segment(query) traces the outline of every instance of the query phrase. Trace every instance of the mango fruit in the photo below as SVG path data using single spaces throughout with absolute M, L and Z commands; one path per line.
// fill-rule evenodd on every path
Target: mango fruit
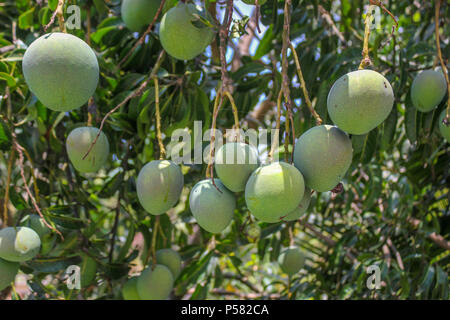
M 156 260 L 158 264 L 163 265 L 169 268 L 169 269 L 172 273 L 174 279 L 176 279 L 180 273 L 181 271 L 181 266 L 182 262 L 181 257 L 178 252 L 175 251 L 171 249 L 167 248 L 168 249 L 161 249 L 156 252 Z
M 215 169 L 221 181 L 230 191 L 237 192 L 244 191 L 248 179 L 253 171 L 259 167 L 258 152 L 254 147 L 248 144 L 235 142 L 231 142 L 223 145 L 217 150 L 215 160 Z
M 428 112 L 432 110 L 437 107 L 444 97 L 447 91 L 447 86 L 445 78 L 441 68 L 437 68 L 436 70 L 426 70 L 419 73 L 414 79 L 411 88 L 411 98 L 412 102 L 416 109 L 422 112 Z
M 207 231 L 211 233 L 220 233 L 231 223 L 236 205 L 236 200 L 234 196 L 222 183 L 219 179 L 215 179 L 215 184 L 221 192 L 218 191 L 212 183 L 211 179 L 206 179 L 197 183 L 190 192 L 189 202 L 191 211 L 198 224 Z
M 25 52 L 22 63 L 23 72 L 26 82 L 30 89 L 42 103 L 48 108 L 55 111 L 69 111 L 80 107 L 87 102 L 90 97 L 94 94 L 99 80 L 99 68 L 96 55 L 92 49 L 82 40 L 68 33 L 50 33 L 44 35 L 37 39 L 29 46 Z
M 122 295 L 124 299 L 125 300 L 141 300 L 137 291 L 137 287 L 138 277 L 133 277 L 129 279 L 128 279 L 122 288 Z
M 16 262 L 11 262 L 0 258 L 0 291 L 4 289 L 10 285 L 14 281 L 19 269 L 20 264 Z
M 170 160 L 153 160 L 144 166 L 139 173 L 136 184 L 138 199 L 144 209 L 149 213 L 153 215 L 160 215 L 166 212 L 176 204 L 179 199 L 184 183 L 184 177 L 179 166 Z
M 305 190 L 304 195 L 299 205 L 292 211 L 281 220 L 286 221 L 291 221 L 298 220 L 307 210 L 310 204 L 311 198 L 311 190 L 307 187 L 305 187 Z
M 37 233 L 33 230 L 27 227 L 8 227 L 0 230 L 0 258 L 13 262 L 24 262 L 33 259 L 40 251 L 41 242 Z
M 245 200 L 248 208 L 253 215 L 259 220 L 263 222 L 273 223 L 281 221 L 284 217 L 298 206 L 303 197 L 305 188 L 304 179 L 302 173 L 293 166 L 284 162 L 275 162 L 268 165 L 262 166 L 254 171 L 248 180 L 245 190 Z
M 191 23 L 197 19 L 194 15 L 202 15 L 193 4 L 187 4 L 180 1 L 178 5 L 170 9 L 162 18 L 160 26 L 159 33 L 161 44 L 168 54 L 177 59 L 182 60 L 190 60 L 202 53 L 211 42 L 215 33 L 211 27 L 204 25 L 200 27 L 195 26 Z
M 170 293 L 173 288 L 174 279 L 170 269 L 163 265 L 156 264 L 153 270 L 151 265 L 143 271 L 137 280 L 136 286 L 138 295 L 141 300 L 163 300 L 167 299 Z
M 372 70 L 358 70 L 349 73 L 338 79 L 333 85 L 328 95 L 327 104 L 328 113 L 332 121 L 342 130 L 350 134 L 362 135 L 367 133 L 382 123 L 388 116 L 392 109 L 394 101 L 394 94 L 391 86 L 389 82 L 384 76 L 377 72 Z
M 334 188 L 342 179 L 351 165 L 353 154 L 353 150 L 351 141 L 347 134 L 335 126 L 325 125 L 313 127 L 300 136 L 297 141 L 294 152 L 294 162 L 295 166 L 304 175 L 306 186 L 313 190 L 320 192 L 328 191 Z
M 159 8 L 161 1 L 159 0 L 122 0 L 121 7 L 121 16 L 123 21 L 128 29 L 135 32 L 140 32 L 152 22 Z
M 99 129 L 92 127 L 80 127 L 71 131 L 66 141 L 66 148 L 69 159 L 76 170 L 82 173 L 97 172 L 106 162 L 109 156 L 109 143 L 106 136 L 102 131 L 96 143 L 84 160 L 83 158 L 98 134 Z
M 45 224 L 42 218 L 37 214 L 32 214 L 27 216 L 21 221 L 21 225 L 24 226 L 28 227 L 32 229 L 38 234 L 41 239 L 51 232 L 51 231 Z
M 280 255 L 278 261 L 281 268 L 283 272 L 291 276 L 297 273 L 304 266 L 305 262 L 305 256 L 301 249 L 297 247 L 292 246 L 284 250 Z

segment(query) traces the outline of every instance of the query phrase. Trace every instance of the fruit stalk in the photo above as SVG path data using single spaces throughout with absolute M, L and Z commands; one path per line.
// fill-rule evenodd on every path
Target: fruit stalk
M 289 125 L 288 118 L 291 122 L 292 134 L 292 139 L 293 151 L 295 147 L 295 131 L 293 123 L 292 106 L 292 101 L 290 95 L 288 72 L 288 67 L 287 50 L 289 46 L 290 40 L 290 28 L 291 14 L 290 10 L 291 6 L 291 0 L 286 0 L 284 8 L 284 18 L 283 33 L 282 37 L 283 41 L 282 48 L 282 89 L 284 96 L 284 100 L 285 102 L 287 115 L 286 120 L 286 136 L 287 142 L 285 142 L 286 154 L 288 153 L 287 147 L 289 143 Z
M 161 160 L 165 159 L 166 155 L 166 151 L 163 142 L 161 130 L 161 118 L 160 114 L 159 95 L 159 86 L 158 79 L 156 76 L 152 79 L 154 80 L 155 94 L 155 104 L 156 122 L 157 136 L 160 152 L 160 160 Z
M 44 31 L 46 32 L 49 27 L 54 23 L 56 17 L 58 17 L 59 27 L 61 32 L 67 33 L 67 29 L 66 29 L 63 11 L 64 4 L 64 0 L 59 0 L 58 3 L 57 7 L 53 14 L 52 15 L 50 20 L 48 24 L 44 26 Z
M 362 59 L 358 69 L 361 70 L 371 64 L 371 61 L 369 55 L 369 48 L 370 28 L 371 18 L 372 16 L 370 12 L 371 11 L 367 11 L 365 21 L 365 29 L 364 36 L 363 49 L 362 53 L 363 59 Z
M 282 90 L 280 90 L 277 100 L 277 110 L 276 127 L 275 136 L 273 140 L 274 143 L 271 144 L 271 148 L 269 153 L 268 156 L 270 162 L 272 162 L 273 158 L 273 154 L 275 150 L 275 148 L 278 144 L 279 136 L 280 125 L 281 115 L 281 101 L 283 94 Z
M 302 89 L 305 99 L 307 106 L 316 121 L 316 125 L 321 125 L 322 123 L 323 122 L 318 113 L 317 113 L 312 105 L 307 89 L 305 80 L 304 79 L 302 72 L 301 67 L 297 53 L 292 43 L 290 43 L 290 47 L 293 54 L 298 76 L 301 84 Z
M 226 91 L 224 93 L 225 95 L 228 99 L 232 107 L 232 110 L 234 118 L 234 129 L 238 130 L 237 131 L 236 137 L 236 141 L 239 141 L 239 131 L 240 127 L 239 122 L 238 110 L 234 100 L 230 92 Z
M 443 58 L 440 43 L 439 21 L 440 14 L 441 0 L 436 0 L 435 11 L 435 33 L 436 41 L 437 53 L 442 69 L 445 79 L 446 79 L 448 96 L 447 98 L 446 119 L 448 123 L 450 116 L 450 82 L 446 65 Z

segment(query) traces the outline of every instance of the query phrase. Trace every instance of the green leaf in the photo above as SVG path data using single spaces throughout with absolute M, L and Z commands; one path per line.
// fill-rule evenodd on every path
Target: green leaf
M 31 27 L 33 24 L 33 17 L 35 8 L 33 7 L 20 15 L 18 19 L 18 24 L 19 28 L 23 29 L 27 29 Z
M 12 142 L 12 136 L 10 131 L 8 127 L 4 121 L 0 118 L 0 150 L 3 151 L 7 151 L 11 148 Z

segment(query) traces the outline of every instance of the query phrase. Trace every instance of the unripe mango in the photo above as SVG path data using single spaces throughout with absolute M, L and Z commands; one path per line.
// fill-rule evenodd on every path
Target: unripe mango
M 304 179 L 300 171 L 290 164 L 283 162 L 275 162 L 268 165 L 260 167 L 253 172 L 246 185 L 245 192 L 245 200 L 248 208 L 253 215 L 261 221 L 271 223 L 279 222 L 285 216 L 296 208 L 299 204 L 303 197 L 305 188 Z
M 174 279 L 172 274 L 170 270 L 166 266 L 157 264 L 153 270 L 151 266 L 144 270 L 138 278 L 136 288 L 137 286 L 137 293 L 141 300 L 163 300 L 167 299 L 173 287 Z
M 11 262 L 0 258 L 0 291 L 6 288 L 7 287 L 14 281 L 19 269 L 19 263 L 15 262 Z
M 229 225 L 232 220 L 236 204 L 236 200 L 234 196 L 222 183 L 219 179 L 214 179 L 216 187 L 222 192 L 218 191 L 212 183 L 211 179 L 205 179 L 196 184 L 191 191 L 189 201 L 191 211 L 197 222 L 202 228 L 211 233 L 220 233 Z
M 446 116 L 446 109 L 444 109 L 440 115 L 439 120 L 439 128 L 441 135 L 448 141 L 446 142 L 450 142 L 450 123 L 447 124 L 448 125 L 444 124 L 444 120 Z M 450 122 L 450 118 L 449 121 Z
M 328 96 L 327 103 L 328 112 L 332 121 L 342 130 L 350 134 L 360 135 L 365 134 L 380 125 L 388 116 L 392 109 L 394 101 L 394 96 L 392 88 L 389 82 L 384 76 L 377 72 L 370 70 L 358 70 L 347 74 L 338 79 L 334 84 L 331 89 Z
M 179 166 L 170 160 L 153 160 L 144 166 L 139 173 L 136 186 L 138 198 L 141 204 L 146 211 L 153 215 L 159 215 L 165 213 L 176 204 L 179 199 L 184 183 L 184 178 Z
M 304 195 L 299 205 L 292 211 L 286 216 L 281 220 L 286 221 L 293 221 L 298 219 L 305 213 L 308 208 L 310 204 L 311 198 L 311 190 L 307 187 L 305 187 L 305 190 Z
M 152 22 L 156 14 L 161 2 L 160 0 L 122 0 L 121 9 L 121 17 L 127 28 L 133 31 L 137 32 L 141 31 Z
M 30 89 L 36 96 L 47 108 L 57 111 L 67 111 L 78 108 L 85 104 L 94 93 L 98 83 L 99 75 L 99 68 L 96 56 L 93 50 L 82 40 L 77 37 L 67 33 L 50 33 L 42 36 L 34 41 L 27 49 L 24 55 L 22 64 L 25 80 Z
M 353 154 L 353 150 L 351 141 L 347 134 L 335 126 L 325 125 L 313 127 L 300 136 L 296 143 L 294 154 L 294 164 L 302 173 L 305 179 L 306 186 L 319 192 L 324 192 L 333 189 L 341 180 L 351 165 Z
M 156 252 L 156 260 L 158 264 L 163 265 L 169 268 L 170 272 L 171 271 L 174 278 L 175 279 L 177 278 L 181 271 L 181 266 L 182 262 L 181 257 L 178 252 L 175 251 L 171 249 L 161 249 Z
M 218 176 L 223 184 L 231 191 L 236 192 L 244 191 L 248 179 L 253 171 L 257 169 L 259 165 L 257 150 L 252 146 L 248 144 L 235 142 L 225 144 L 218 149 L 216 153 L 215 164 L 215 168 Z
M 434 70 L 426 70 L 419 73 L 414 79 L 411 88 L 411 99 L 413 104 L 419 111 L 424 112 L 428 112 L 432 110 L 441 102 L 445 95 L 447 91 L 447 87 L 445 78 L 441 68 Z
M 105 164 L 109 156 L 109 143 L 105 134 L 102 131 L 96 143 L 91 150 L 86 158 L 84 160 L 83 158 L 98 134 L 99 129 L 92 127 L 80 127 L 71 131 L 66 141 L 66 147 L 69 159 L 76 170 L 83 173 L 96 172 Z
M 13 262 L 22 262 L 30 260 L 36 256 L 39 252 L 41 243 L 39 236 L 35 231 L 27 227 L 8 227 L 0 230 L 0 258 Z
M 125 283 L 122 289 L 122 295 L 125 301 L 126 300 L 141 300 L 137 291 L 137 285 L 138 277 L 132 277 Z
M 291 247 L 284 250 L 280 255 L 278 261 L 283 272 L 291 276 L 295 274 L 304 266 L 305 262 L 305 256 L 303 252 L 297 247 Z
M 180 1 L 176 7 L 170 9 L 163 17 L 161 21 L 159 33 L 161 44 L 168 54 L 177 59 L 182 60 L 190 60 L 202 53 L 211 42 L 215 33 L 212 28 L 206 26 L 199 28 L 193 25 L 192 22 L 197 19 L 194 14 L 200 15 L 200 13 L 193 4 L 186 4 Z

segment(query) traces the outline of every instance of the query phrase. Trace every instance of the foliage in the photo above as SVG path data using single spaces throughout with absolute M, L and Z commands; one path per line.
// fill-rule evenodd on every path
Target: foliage
M 260 235 L 256 238 L 245 233 L 258 223 L 250 220 L 243 193 L 237 194 L 237 206 L 231 227 L 221 234 L 213 235 L 199 228 L 189 210 L 188 195 L 193 186 L 205 177 L 206 165 L 182 165 L 185 184 L 180 203 L 161 217 L 156 249 L 172 247 L 180 252 L 185 266 L 175 283 L 173 299 L 237 298 L 328 299 L 449 299 L 450 252 L 444 245 L 450 240 L 449 171 L 450 149 L 439 133 L 438 116 L 445 107 L 446 99 L 431 113 L 419 113 L 411 104 L 410 88 L 417 71 L 432 68 L 436 56 L 433 1 L 382 1 L 398 18 L 399 27 L 391 38 L 392 18 L 382 12 L 381 29 L 373 31 L 369 43 L 372 68 L 383 74 L 392 84 L 396 104 L 386 121 L 366 135 L 352 137 L 354 153 L 352 165 L 343 181 L 344 191 L 339 194 L 328 192 L 314 193 L 309 210 L 303 218 L 294 222 L 271 224 L 259 223 Z M 99 127 L 102 117 L 146 80 L 162 49 L 155 31 L 117 68 L 137 41 L 137 35 L 126 29 L 120 17 L 120 0 L 67 0 L 81 7 L 82 27 L 69 32 L 87 41 L 97 54 L 100 68 L 100 81 L 91 103 L 68 113 L 54 112 L 44 106 L 32 95 L 24 81 L 21 60 L 28 45 L 42 34 L 58 1 L 4 0 L 0 6 L 0 210 L 9 207 L 8 225 L 18 224 L 22 218 L 36 211 L 24 187 L 28 183 L 46 220 L 62 233 L 64 240 L 54 232 L 46 236 L 43 250 L 36 259 L 21 265 L 21 271 L 27 275 L 31 293 L 29 299 L 57 298 L 72 299 L 119 299 L 128 274 L 142 269 L 149 257 L 156 219 L 144 211 L 136 196 L 136 177 L 146 162 L 159 158 L 155 117 L 155 94 L 153 83 L 109 117 L 103 129 L 109 140 L 112 157 L 99 173 L 80 175 L 68 161 L 65 142 L 70 130 L 90 122 Z M 329 1 L 293 0 L 290 36 L 299 57 L 310 98 L 325 124 L 331 124 L 326 107 L 327 95 L 333 83 L 342 75 L 359 67 L 364 33 L 363 1 L 353 0 Z M 251 120 L 255 110 L 268 101 L 275 101 L 281 86 L 281 60 L 284 1 L 269 0 L 260 7 L 261 25 L 268 28 L 254 40 L 256 47 L 251 56 L 240 54 L 239 38 L 229 46 L 229 60 L 237 65 L 230 68 L 234 98 L 243 126 L 275 127 L 276 114 L 271 108 L 259 121 Z M 218 36 L 205 53 L 186 63 L 166 56 L 158 72 L 160 86 L 161 118 L 165 146 L 170 142 L 171 133 L 178 128 L 193 130 L 194 120 L 202 121 L 204 131 L 211 127 L 214 98 L 221 75 L 216 53 Z M 316 124 L 303 98 L 292 54 L 288 52 L 295 131 L 297 137 Z M 290 230 L 294 242 L 306 252 L 306 266 L 290 280 L 276 262 L 280 252 L 291 244 Z M 93 280 L 79 291 L 69 290 L 63 280 L 65 269 L 74 263 L 84 267 L 81 274 Z M 443 4 L 441 12 L 442 55 L 450 58 L 449 29 L 450 6 Z M 381 268 L 382 287 L 371 291 L 366 284 L 369 275 L 365 268 L 375 264 Z M 234 122 L 231 105 L 225 101 L 216 124 L 221 129 L 231 128 Z M 239 36 L 248 21 L 244 15 L 241 21 L 236 21 L 232 36 Z M 23 147 L 24 181 L 21 174 L 20 155 L 14 148 L 14 139 Z M 217 4 L 209 0 L 202 2 L 210 9 Z M 280 137 L 285 137 L 283 116 Z M 329 24 L 332 19 L 339 33 Z M 58 31 L 58 22 L 50 28 Z M 48 281 L 48 275 L 57 281 Z

